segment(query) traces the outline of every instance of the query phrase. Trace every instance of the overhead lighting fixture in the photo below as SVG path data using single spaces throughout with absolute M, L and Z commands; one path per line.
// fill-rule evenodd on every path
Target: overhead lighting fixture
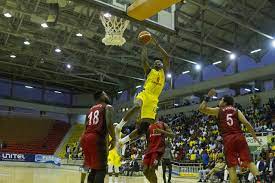
M 26 85 L 25 88 L 32 89 L 34 87 Z
M 10 55 L 10 58 L 16 58 L 16 55 L 12 55 L 14 54 Z
M 215 99 L 219 98 L 216 96 L 211 97 L 214 99 Z
M 218 62 L 214 62 L 213 65 L 216 65 L 222 63 L 222 61 L 216 61 Z
M 174 106 L 179 106 L 179 104 L 174 104 Z
M 261 49 L 256 49 L 258 50 L 254 50 L 250 52 L 251 54 L 256 53 L 261 51 Z
M 109 18 L 113 16 L 109 13 L 104 13 L 103 16 L 107 18 Z
M 246 90 L 244 91 L 251 92 L 251 90 L 247 88 L 244 89 Z
M 236 58 L 236 54 L 232 53 L 229 55 L 230 60 L 235 60 Z
M 167 76 L 167 78 L 172 78 L 172 74 L 170 73 L 168 73 Z
M 66 64 L 66 68 L 69 69 L 71 69 L 72 65 L 71 67 L 71 64 Z
M 7 12 L 3 14 L 5 15 L 4 16 L 8 18 L 11 18 L 12 16 L 13 15 Z
M 255 91 L 259 91 L 259 89 L 258 88 L 254 88 Z
M 26 45 L 30 45 L 30 42 L 28 41 L 24 41 L 25 46 Z
M 272 47 L 274 47 L 275 49 L 275 39 L 273 39 L 271 43 Z
M 118 94 L 122 94 L 123 92 L 124 91 L 119 91 Z
M 59 91 L 54 91 L 54 93 L 61 94 L 63 93 Z
M 135 89 L 141 88 L 143 86 L 139 85 L 135 87 L 137 88 Z
M 201 70 L 201 65 L 200 64 L 196 64 L 195 67 L 196 70 L 199 71 Z
M 81 37 L 84 36 L 80 33 L 77 33 L 76 35 L 77 37 Z
M 191 72 L 189 70 L 187 71 L 182 72 L 183 75 Z
M 60 48 L 56 48 L 55 51 L 55 52 L 60 53 L 61 51 L 61 49 Z

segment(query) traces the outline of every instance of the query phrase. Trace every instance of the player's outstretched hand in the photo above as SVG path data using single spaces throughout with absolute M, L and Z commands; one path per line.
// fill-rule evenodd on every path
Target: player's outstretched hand
M 211 97 L 215 96 L 216 94 L 216 90 L 215 89 L 211 89 L 208 93 L 208 96 Z
M 114 148 L 116 144 L 116 140 L 114 139 L 112 139 L 109 143 L 109 151 L 113 149 L 114 149 Z

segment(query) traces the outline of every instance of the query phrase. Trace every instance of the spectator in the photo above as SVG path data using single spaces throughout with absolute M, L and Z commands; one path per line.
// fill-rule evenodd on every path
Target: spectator
M 207 166 L 209 162 L 209 155 L 208 154 L 204 149 L 201 156 L 202 158 L 203 166 Z
M 219 158 L 215 164 L 215 167 L 206 175 L 206 179 L 210 179 L 209 178 L 211 179 L 213 175 L 215 175 L 217 173 L 221 173 L 222 171 L 222 174 L 224 170 L 226 165 L 224 161 L 223 162 L 223 158 Z M 221 177 L 220 177 L 221 179 L 223 178 Z

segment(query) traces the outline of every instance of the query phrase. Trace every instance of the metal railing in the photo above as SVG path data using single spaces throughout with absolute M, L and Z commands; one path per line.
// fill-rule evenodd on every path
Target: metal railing
M 199 173 L 200 170 L 203 170 L 203 164 L 201 163 L 185 163 L 173 162 L 173 173 L 178 174 L 176 175 L 184 174 L 188 175 L 189 173 L 192 177 L 193 176 L 198 173 Z

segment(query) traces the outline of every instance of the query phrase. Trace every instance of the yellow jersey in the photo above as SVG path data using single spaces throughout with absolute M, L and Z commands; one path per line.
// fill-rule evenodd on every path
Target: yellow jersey
M 158 71 L 154 69 L 151 69 L 150 73 L 148 75 L 144 85 L 144 91 L 147 92 L 152 95 L 156 96 L 158 98 L 160 95 L 162 91 L 165 84 L 165 74 L 163 69 L 162 69 Z

